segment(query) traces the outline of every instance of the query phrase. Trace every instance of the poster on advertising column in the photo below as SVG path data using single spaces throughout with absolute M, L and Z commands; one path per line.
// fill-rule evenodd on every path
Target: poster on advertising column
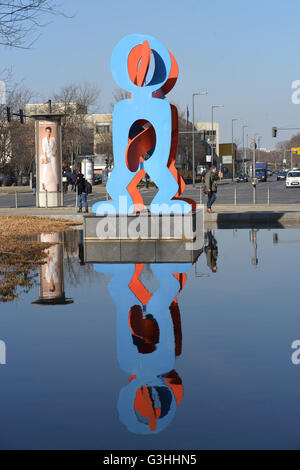
M 60 126 L 58 121 L 42 120 L 37 120 L 36 124 L 37 128 L 37 168 L 38 182 L 39 204 L 40 207 L 55 207 L 60 205 L 61 175 L 61 168 L 62 164 L 61 159 L 61 149 Z

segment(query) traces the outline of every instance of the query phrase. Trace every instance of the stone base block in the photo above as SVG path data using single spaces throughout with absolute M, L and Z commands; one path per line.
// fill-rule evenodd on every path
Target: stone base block
M 102 216 L 90 215 L 84 217 L 84 238 L 87 240 L 105 240 L 109 241 L 114 240 L 167 240 L 192 241 L 203 234 L 204 211 L 202 205 L 195 210 L 187 214 L 166 214 L 158 215 L 147 212 L 141 212 L 140 214 L 128 215 L 106 215 Z
M 42 191 L 38 193 L 38 207 L 45 208 L 59 207 L 62 205 L 61 202 L 61 193 L 59 192 Z

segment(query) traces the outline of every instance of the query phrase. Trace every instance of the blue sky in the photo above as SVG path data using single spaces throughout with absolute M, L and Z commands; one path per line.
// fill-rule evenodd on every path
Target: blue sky
M 273 148 L 277 141 L 271 138 L 271 125 L 300 127 L 300 105 L 291 104 L 292 82 L 300 78 L 300 37 L 299 30 L 300 0 L 208 0 L 172 0 L 126 0 L 65 0 L 60 2 L 67 14 L 75 14 L 74 18 L 54 17 L 50 23 L 40 31 L 41 35 L 31 50 L 0 48 L 1 68 L 11 65 L 17 80 L 24 79 L 24 85 L 34 89 L 46 99 L 49 93 L 69 83 L 87 80 L 99 85 L 101 89 L 101 112 L 109 111 L 113 91 L 116 86 L 110 73 L 110 57 L 115 44 L 127 34 L 136 33 L 150 34 L 164 43 L 176 57 L 180 68 L 179 80 L 169 97 L 183 108 L 188 104 L 191 112 L 191 94 L 199 90 L 207 89 L 209 95 L 195 98 L 196 120 L 210 120 L 210 104 L 223 104 L 225 109 L 215 110 L 215 120 L 220 122 L 220 136 L 222 142 L 231 141 L 231 118 L 241 119 L 236 125 L 236 135 L 241 141 L 241 125 L 249 124 L 249 135 L 256 133 L 262 136 L 262 147 Z M 284 140 L 290 136 L 290 132 L 281 132 L 278 140 Z

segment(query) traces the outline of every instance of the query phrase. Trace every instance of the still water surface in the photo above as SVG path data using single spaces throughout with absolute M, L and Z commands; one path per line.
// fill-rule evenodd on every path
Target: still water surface
M 195 264 L 110 265 L 104 264 L 84 264 L 78 233 L 64 234 L 64 247 L 48 253 L 48 263 L 37 275 L 37 285 L 13 303 L 0 305 L 0 449 L 177 449 L 300 448 L 300 366 L 293 342 L 300 339 L 299 275 L 300 230 L 277 230 L 219 230 L 208 236 L 205 249 Z

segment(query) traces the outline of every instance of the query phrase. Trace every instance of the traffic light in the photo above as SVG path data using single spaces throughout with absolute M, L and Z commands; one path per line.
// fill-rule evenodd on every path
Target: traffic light
M 277 127 L 272 127 L 272 137 L 275 138 L 277 137 Z
M 20 123 L 23 124 L 24 124 L 24 110 L 22 109 L 19 110 Z
M 10 107 L 6 107 L 7 118 L 7 122 L 11 122 L 11 109 Z
M 109 161 L 107 157 L 105 160 L 106 167 L 108 168 L 108 165 Z

